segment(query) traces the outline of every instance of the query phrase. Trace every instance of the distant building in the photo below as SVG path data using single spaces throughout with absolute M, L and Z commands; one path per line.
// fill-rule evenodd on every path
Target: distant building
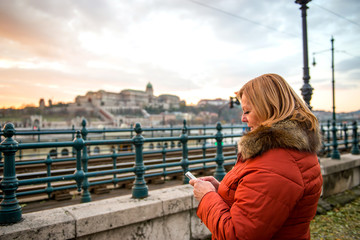
M 99 90 L 98 92 L 87 92 L 85 96 L 77 96 L 75 99 L 75 103 L 79 106 L 86 106 L 90 104 L 90 105 L 103 106 L 107 105 L 108 106 L 118 106 L 120 101 L 120 97 L 118 93 L 115 93 L 107 92 L 103 90 Z
M 158 104 L 162 106 L 165 109 L 178 109 L 180 106 L 180 100 L 178 96 L 167 94 L 162 94 L 164 95 L 160 95 L 157 99 Z
M 180 106 L 180 99 L 177 95 L 163 94 L 157 97 L 153 93 L 153 87 L 151 83 L 148 83 L 145 91 L 135 90 L 130 89 L 122 90 L 120 93 L 120 101 L 123 106 L 130 106 L 147 107 L 162 108 L 166 110 L 173 109 L 178 109 Z
M 42 97 L 39 102 L 39 107 L 40 109 L 44 109 L 45 107 L 45 101 Z
M 217 99 L 203 99 L 198 102 L 197 106 L 211 105 L 216 106 L 222 106 L 228 104 L 229 102 L 230 101 L 219 98 L 215 98 Z
M 127 90 L 122 90 L 119 95 L 120 100 L 122 105 L 125 106 L 133 106 L 144 107 L 149 105 L 149 102 L 152 102 L 153 95 L 150 95 L 149 93 L 142 91 L 138 90 L 126 89 Z
M 117 93 L 100 90 L 96 92 L 91 91 L 86 93 L 85 96 L 77 96 L 74 104 L 69 104 L 69 111 L 77 111 L 81 109 L 88 111 L 92 110 L 100 115 L 103 120 L 115 122 L 119 120 L 119 116 L 125 117 L 134 116 L 140 117 L 138 116 L 148 117 L 146 111 L 142 110 L 146 107 L 159 108 L 166 110 L 180 109 L 180 99 L 178 96 L 167 94 L 163 94 L 159 96 L 155 96 L 152 84 L 148 83 L 146 86 L 145 91 L 130 89 L 125 89 Z

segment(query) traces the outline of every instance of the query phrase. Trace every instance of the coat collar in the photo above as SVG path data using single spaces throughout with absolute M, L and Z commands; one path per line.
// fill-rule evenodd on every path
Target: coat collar
M 271 127 L 265 126 L 261 126 L 247 133 L 238 141 L 238 151 L 241 155 L 242 160 L 246 160 L 261 155 L 267 151 L 272 149 L 279 148 L 291 149 L 308 152 L 316 153 L 321 146 L 321 139 L 319 131 L 312 131 L 308 130 L 304 123 L 293 120 L 285 120 L 273 124 Z

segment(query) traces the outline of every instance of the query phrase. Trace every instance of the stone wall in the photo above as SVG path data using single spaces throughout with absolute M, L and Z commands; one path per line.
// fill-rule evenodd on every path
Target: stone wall
M 210 233 L 196 216 L 196 210 L 198 203 L 193 197 L 192 188 L 189 184 L 180 186 L 151 191 L 146 199 L 132 199 L 130 195 L 48 210 L 23 215 L 24 220 L 19 223 L 7 226 L 0 226 L 0 239 L 79 239 L 83 240 L 88 239 L 104 240 L 119 239 L 123 240 L 132 239 L 179 239 L 183 240 L 190 239 L 206 239 L 210 238 Z M 324 183 L 322 196 L 324 197 L 344 191 L 360 184 L 360 155 L 341 154 L 341 160 L 334 160 L 327 158 L 320 159 Z
M 19 223 L 7 226 L 0 226 L 0 239 L 79 239 L 83 240 L 88 239 L 104 240 L 149 239 L 209 239 L 210 233 L 205 226 L 200 221 L 196 215 L 196 210 L 198 203 L 193 197 L 192 188 L 189 184 L 175 187 L 158 190 L 150 191 L 148 198 L 142 199 L 133 199 L 129 195 L 87 203 L 26 214 L 23 215 L 24 220 Z
M 360 184 L 360 155 L 343 154 L 341 156 L 341 160 L 333 160 L 329 158 L 324 158 L 320 159 L 321 165 L 321 169 L 323 177 L 323 191 L 322 196 L 327 197 L 337 193 L 339 193 L 352 188 Z

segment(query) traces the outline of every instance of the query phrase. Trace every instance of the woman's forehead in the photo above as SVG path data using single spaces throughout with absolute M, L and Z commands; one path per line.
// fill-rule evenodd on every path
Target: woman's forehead
M 251 103 L 249 103 L 247 98 L 245 94 L 243 94 L 240 100 L 241 101 L 241 105 L 244 109 L 244 107 L 249 107 L 249 104 Z

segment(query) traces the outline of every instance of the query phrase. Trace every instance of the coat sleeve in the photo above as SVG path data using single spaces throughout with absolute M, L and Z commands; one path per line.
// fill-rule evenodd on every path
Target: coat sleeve
M 244 177 L 240 180 L 236 188 L 234 202 L 230 207 L 217 192 L 211 192 L 205 195 L 201 200 L 198 207 L 197 214 L 211 232 L 214 239 L 269 239 L 280 229 L 298 200 L 303 194 L 303 186 L 285 177 L 269 171 L 268 170 L 256 170 L 248 171 Z

